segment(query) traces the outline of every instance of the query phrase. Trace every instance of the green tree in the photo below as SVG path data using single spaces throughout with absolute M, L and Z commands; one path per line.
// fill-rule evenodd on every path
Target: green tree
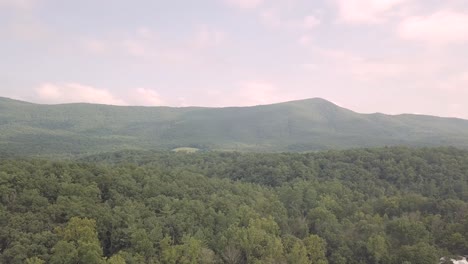
M 61 240 L 53 247 L 52 252 L 51 263 L 59 263 L 66 264 L 70 263 L 97 264 L 104 263 L 102 255 L 102 251 L 96 230 L 96 223 L 93 219 L 72 217 L 69 221 L 66 227 L 57 229 L 57 232 Z
M 34 257 L 26 259 L 26 264 L 45 264 L 45 261 L 37 257 Z
M 327 258 L 326 257 L 326 248 L 327 244 L 325 240 L 320 237 L 316 235 L 310 235 L 303 240 L 307 253 L 307 255 L 310 261 L 310 263 L 319 264 L 327 264 L 328 262 Z
M 388 252 L 388 244 L 385 237 L 383 235 L 378 234 L 371 236 L 368 240 L 366 244 L 366 246 L 367 250 L 371 256 L 371 260 L 375 263 L 380 263 L 387 258 Z

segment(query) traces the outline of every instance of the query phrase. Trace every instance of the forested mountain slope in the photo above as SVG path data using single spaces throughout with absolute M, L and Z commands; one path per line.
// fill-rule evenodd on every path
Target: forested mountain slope
M 451 145 L 463 148 L 468 147 L 468 121 L 460 119 L 413 115 L 404 115 L 392 116 L 380 114 L 361 114 L 342 108 L 322 99 L 311 99 L 270 105 L 247 107 L 208 108 L 192 107 L 181 108 L 161 107 L 131 107 L 85 104 L 41 105 L 0 98 L 0 148 L 2 153 L 14 153 L 24 155 L 71 155 L 130 149 L 171 149 L 179 147 L 192 147 L 211 150 L 264 151 L 311 151 L 324 149 L 398 145 L 425 146 L 436 146 Z
M 95 155 L 75 161 L 57 161 L 29 159 L 0 159 L 0 263 L 88 263 L 162 263 L 213 263 L 356 264 L 372 263 L 391 264 L 435 264 L 441 256 L 468 254 L 468 151 L 451 148 L 380 148 L 300 154 L 288 153 L 276 154 L 224 153 L 213 152 L 189 154 L 168 152 L 132 151 Z

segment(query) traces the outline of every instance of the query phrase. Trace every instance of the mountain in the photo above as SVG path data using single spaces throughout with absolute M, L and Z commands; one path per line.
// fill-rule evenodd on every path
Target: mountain
M 381 114 L 360 114 L 335 105 L 325 100 L 317 98 L 261 106 L 213 108 L 195 107 L 176 108 L 172 107 L 145 107 L 80 104 L 41 105 L 4 98 L 0 98 L 0 152 L 21 155 L 68 155 L 85 154 L 126 149 L 170 149 L 187 147 L 210 150 L 249 151 L 310 151 L 326 149 L 399 145 L 422 146 L 437 146 L 450 145 L 468 149 L 468 120 L 407 114 L 394 116 Z

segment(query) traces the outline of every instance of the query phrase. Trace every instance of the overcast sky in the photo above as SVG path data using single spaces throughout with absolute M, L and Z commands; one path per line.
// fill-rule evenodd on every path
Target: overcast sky
M 468 118 L 468 0 L 134 0 L 81 0 L 77 1 L 55 0 L 0 0 L 0 96 L 42 103 L 88 102 L 123 105 L 218 106 L 239 106 L 265 104 L 298 99 L 320 97 L 359 112 L 415 113 Z

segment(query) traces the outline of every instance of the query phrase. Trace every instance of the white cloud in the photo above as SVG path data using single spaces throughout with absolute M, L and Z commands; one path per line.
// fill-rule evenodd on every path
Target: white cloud
M 225 0 L 229 5 L 244 9 L 253 9 L 258 7 L 265 1 L 263 0 Z
M 449 10 L 442 10 L 428 16 L 416 16 L 408 17 L 402 21 L 398 28 L 398 33 L 401 38 L 409 40 L 425 42 L 431 44 L 438 45 L 454 43 L 468 42 L 468 14 Z
M 126 102 L 113 96 L 108 90 L 95 88 L 95 87 L 74 83 L 55 84 L 53 83 L 45 83 L 36 89 L 36 93 L 41 101 L 47 103 L 77 103 L 79 102 L 94 103 L 116 105 L 126 105 Z
M 386 20 L 393 10 L 394 10 L 409 0 L 335 0 L 338 8 L 339 15 L 340 21 L 348 23 L 378 23 Z

